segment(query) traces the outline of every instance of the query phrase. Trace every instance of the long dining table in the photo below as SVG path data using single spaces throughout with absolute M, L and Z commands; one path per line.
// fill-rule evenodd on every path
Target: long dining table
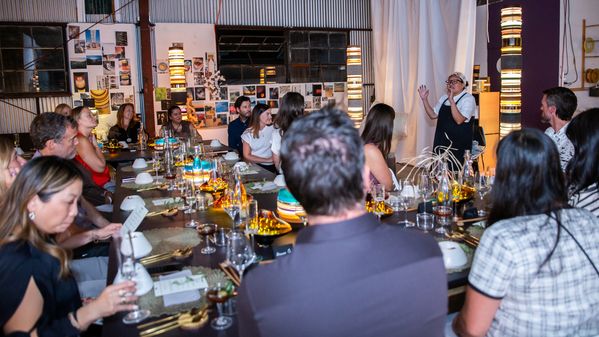
M 114 197 L 114 209 L 111 220 L 115 222 L 124 222 L 130 212 L 120 211 L 119 206 L 125 197 L 136 193 L 145 199 L 170 197 L 177 192 L 155 189 L 139 192 L 133 189 L 123 187 L 121 183 L 122 179 L 136 176 L 131 170 L 124 171 L 125 163 L 121 162 L 118 168 L 116 177 L 117 187 Z M 224 247 L 217 247 L 216 253 L 209 255 L 204 255 L 199 252 L 203 244 L 194 247 L 190 257 L 182 261 L 172 261 L 167 264 L 147 269 L 150 274 L 157 274 L 179 270 L 186 266 L 200 266 L 218 269 L 221 262 L 225 260 Z M 137 230 L 142 231 L 159 228 L 174 227 L 182 228 L 190 219 L 190 215 L 179 211 L 175 216 L 162 216 L 146 217 Z M 102 336 L 108 337 L 115 336 L 140 336 L 136 325 L 127 325 L 121 322 L 124 314 L 120 313 L 104 319 L 102 332 Z M 212 329 L 208 323 L 198 331 L 191 331 L 176 329 L 160 335 L 161 336 L 238 336 L 237 322 L 235 318 L 231 327 L 225 330 L 219 331 Z M 232 226 L 232 219 L 221 209 L 210 208 L 206 211 L 192 213 L 193 218 L 200 223 L 215 223 L 222 227 L 228 228 Z M 447 275 L 448 287 L 451 296 L 452 291 L 463 297 L 463 288 L 467 281 L 469 268 L 459 272 L 455 272 Z M 258 201 L 259 209 L 275 210 L 277 192 L 270 193 L 259 193 L 253 194 L 253 198 Z M 267 180 L 272 181 L 275 176 L 270 172 L 255 165 L 251 168 L 258 173 L 242 176 L 244 183 Z M 302 224 L 292 224 L 294 230 L 290 233 L 275 240 L 272 246 L 292 246 L 298 232 L 302 229 Z M 112 246 L 110 250 L 107 283 L 111 284 L 118 270 L 116 251 Z M 255 247 L 258 255 L 265 260 L 274 258 L 273 249 Z M 403 215 L 395 213 L 382 219 L 383 223 L 395 225 Z M 415 220 L 416 211 L 409 211 L 408 216 L 411 220 Z M 215 309 L 210 314 L 210 320 L 215 316 Z M 154 320 L 159 317 L 152 317 L 144 322 Z M 427 235 L 436 235 L 433 231 Z M 457 302 L 461 302 L 464 298 L 460 298 Z M 450 295 L 450 309 L 452 299 Z M 411 228 L 405 230 L 418 230 Z

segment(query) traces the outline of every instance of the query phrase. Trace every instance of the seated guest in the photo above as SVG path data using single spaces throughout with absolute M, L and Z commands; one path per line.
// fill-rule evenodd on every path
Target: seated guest
M 535 128 L 512 132 L 498 144 L 496 174 L 491 195 L 493 201 L 486 229 L 476 250 L 472 267 L 468 279 L 465 304 L 454 322 L 454 331 L 460 336 L 597 336 L 599 331 L 599 272 L 596 267 L 599 263 L 599 221 L 590 211 L 568 207 L 567 192 L 560 164 L 558 151 L 551 139 Z
M 57 105 L 54 111 L 56 113 L 61 114 L 65 116 L 70 116 L 71 114 L 71 108 L 68 104 L 62 103 L 58 105 Z
M 568 165 L 567 174 L 571 194 L 570 203 L 573 206 L 587 209 L 599 217 L 599 112 L 599 108 L 592 108 L 574 117 L 570 123 L 566 132 L 574 147 L 574 154 Z
M 543 96 L 541 102 L 542 121 L 550 125 L 545 132 L 554 142 L 558 148 L 562 171 L 566 171 L 566 167 L 574 152 L 574 148 L 571 142 L 566 135 L 568 124 L 572 117 L 577 107 L 577 97 L 570 89 L 563 87 L 556 87 L 543 91 Z
M 393 108 L 386 104 L 380 103 L 373 106 L 368 113 L 366 119 L 364 128 L 361 137 L 364 143 L 365 162 L 371 173 L 370 178 L 371 184 L 381 184 L 385 186 L 385 189 L 389 191 L 394 189 L 393 179 L 387 163 L 386 159 L 390 151 L 393 131 L 393 124 L 395 116 L 395 112 Z
M 109 129 L 108 138 L 110 140 L 124 141 L 128 143 L 137 143 L 139 131 L 141 124 L 136 118 L 133 104 L 129 103 L 125 103 L 120 106 L 117 112 L 117 124 L 113 126 Z
M 171 137 L 193 138 L 197 137 L 201 138 L 191 123 L 187 121 L 182 120 L 182 114 L 181 109 L 177 106 L 171 106 L 168 110 L 168 122 L 162 127 L 169 131 Z
M 353 123 L 345 113 L 337 110 L 320 110 L 296 120 L 285 134 L 281 149 L 282 165 L 288 188 L 306 210 L 310 226 L 303 229 L 298 233 L 293 252 L 269 264 L 256 266 L 244 276 L 237 303 L 240 336 L 443 336 L 447 305 L 447 278 L 440 249 L 433 238 L 423 234 L 379 223 L 376 217 L 364 211 L 365 193 L 369 188 L 369 170 L 364 165 L 364 155 L 362 143 Z
M 304 115 L 304 97 L 300 94 L 296 92 L 289 92 L 282 97 L 276 117 L 274 121 L 274 132 L 273 132 L 271 148 L 273 161 L 278 170 L 280 167 L 280 149 L 282 137 L 294 120 Z
M 243 156 L 244 160 L 251 163 L 255 163 L 264 168 L 276 174 L 276 170 L 273 164 L 271 147 L 273 134 L 272 119 L 269 107 L 264 104 L 257 104 L 253 109 L 248 128 L 244 132 L 241 137 L 243 145 Z
M 236 100 L 234 104 L 235 112 L 239 117 L 228 124 L 228 146 L 236 150 L 241 157 L 243 154 L 243 150 L 241 136 L 247 128 L 249 124 L 249 118 L 251 114 L 251 102 L 249 97 L 243 96 L 239 96 Z
M 67 159 L 73 159 L 76 155 L 76 148 L 78 144 L 77 131 L 77 122 L 70 117 L 66 117 L 55 113 L 44 113 L 35 117 L 30 127 L 30 134 L 34 148 L 38 149 L 34 157 L 41 155 L 52 155 Z M 93 180 L 91 174 L 88 170 L 79 163 L 76 163 L 81 170 L 84 178 L 83 195 L 87 201 L 96 206 L 111 202 L 112 196 L 110 192 L 99 186 Z
M 26 161 L 18 155 L 12 141 L 5 137 L 0 137 L 0 198 L 8 189 L 16 177 L 22 167 Z
M 79 171 L 70 161 L 55 157 L 42 157 L 34 159 L 24 166 L 6 195 L 1 202 L 0 207 L 3 211 L 0 215 L 0 296 L 2 300 L 2 308 L 0 312 L 0 324 L 3 335 L 64 336 L 77 336 L 93 322 L 102 317 L 106 317 L 120 311 L 132 310 L 136 306 L 128 303 L 136 299 L 134 296 L 122 296 L 135 291 L 135 283 L 130 281 L 106 287 L 99 297 L 82 307 L 80 297 L 74 280 L 71 276 L 67 252 L 62 248 L 54 244 L 51 236 L 65 230 L 77 213 L 77 201 L 81 193 L 82 185 Z
M 71 112 L 71 117 L 76 121 L 78 126 L 77 131 L 77 137 L 78 143 L 76 148 L 77 153 L 74 159 L 86 168 L 92 175 L 92 180 L 99 186 L 114 191 L 115 184 L 111 182 L 109 169 L 103 154 L 92 131 L 98 124 L 95 118 L 87 107 L 76 107 Z

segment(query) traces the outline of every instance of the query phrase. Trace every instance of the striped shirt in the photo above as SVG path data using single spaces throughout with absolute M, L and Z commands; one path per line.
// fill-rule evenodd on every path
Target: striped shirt
M 570 199 L 570 204 L 575 207 L 587 209 L 589 211 L 599 218 L 599 194 L 598 183 L 591 185 L 586 188 L 578 193 L 573 195 Z
M 572 143 L 566 134 L 567 126 L 568 128 L 569 123 L 564 125 L 561 129 L 556 132 L 551 126 L 545 130 L 545 134 L 553 140 L 557 147 L 559 153 L 560 159 L 560 164 L 563 172 L 565 171 L 568 163 L 574 154 L 574 147 Z

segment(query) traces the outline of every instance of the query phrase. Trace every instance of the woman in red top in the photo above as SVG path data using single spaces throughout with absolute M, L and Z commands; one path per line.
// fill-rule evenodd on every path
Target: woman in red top
M 92 173 L 92 177 L 95 183 L 101 187 L 108 189 L 107 183 L 110 183 L 110 172 L 102 152 L 98 145 L 95 136 L 90 132 L 97 126 L 97 122 L 95 118 L 87 107 L 77 107 L 72 110 L 71 115 L 78 123 L 78 133 L 77 138 L 79 142 L 77 146 L 77 154 L 75 158 L 80 163 L 88 170 Z

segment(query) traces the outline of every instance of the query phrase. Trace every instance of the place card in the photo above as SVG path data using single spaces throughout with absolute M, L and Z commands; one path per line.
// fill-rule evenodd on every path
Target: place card
M 208 286 L 206 279 L 203 275 L 189 275 L 186 276 L 154 282 L 154 290 L 155 296 L 163 296 L 172 294 L 177 293 L 205 288 Z
M 178 202 L 181 200 L 180 197 L 175 197 L 177 198 L 168 198 L 156 199 L 152 200 L 152 202 L 154 205 L 155 206 L 161 206 Z
M 121 234 L 123 237 L 129 232 L 135 232 L 145 217 L 149 210 L 144 206 L 140 206 L 131 212 L 123 224 L 121 230 Z

